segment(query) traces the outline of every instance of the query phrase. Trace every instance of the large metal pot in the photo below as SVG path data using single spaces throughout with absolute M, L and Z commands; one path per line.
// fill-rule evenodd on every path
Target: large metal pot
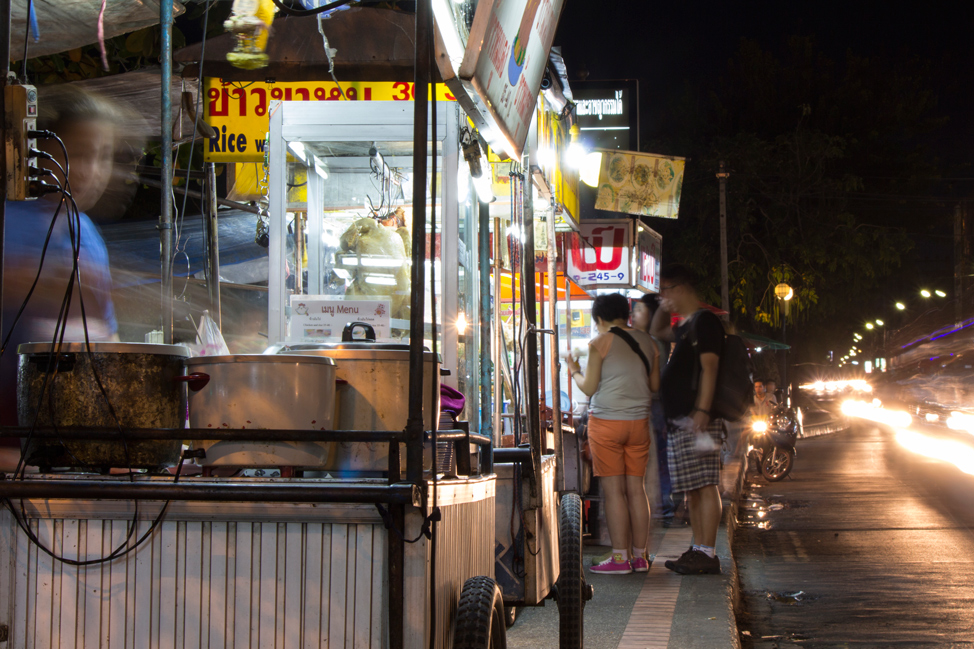
M 205 375 L 209 379 L 201 389 L 189 392 L 189 416 L 191 428 L 288 429 L 331 430 L 334 423 L 336 371 L 335 363 L 331 358 L 290 355 L 228 355 L 187 359 L 185 364 L 188 375 Z M 322 467 L 327 464 L 334 444 L 317 442 L 290 442 L 268 441 L 242 442 L 201 440 L 192 444 L 206 449 L 206 457 L 200 464 L 212 466 L 268 467 L 275 466 L 306 467 Z
M 143 428 L 182 428 L 186 419 L 182 385 L 177 379 L 182 373 L 182 363 L 191 354 L 185 346 L 141 343 L 91 343 L 90 348 L 83 342 L 62 343 L 56 364 L 50 343 L 31 343 L 19 345 L 18 388 L 18 423 L 22 426 L 59 426 Z M 54 440 L 29 440 L 26 450 L 28 464 L 49 467 L 107 468 L 112 467 L 153 468 L 177 464 L 181 451 L 181 441 L 166 440 L 131 442 L 93 440 L 59 443 Z
M 406 425 L 409 407 L 409 346 L 405 344 L 376 343 L 367 340 L 332 344 L 297 343 L 284 345 L 268 351 L 284 354 L 293 354 L 332 358 L 337 364 L 336 378 L 345 382 L 336 390 L 337 408 L 336 430 L 365 430 L 402 431 Z M 381 442 L 346 443 L 342 442 L 327 465 L 327 469 L 345 471 L 388 471 L 388 444 Z M 423 408 L 424 430 L 430 430 L 439 422 L 440 392 L 440 361 L 438 356 L 426 350 L 424 354 L 423 391 Z M 431 405 L 435 394 L 435 405 Z

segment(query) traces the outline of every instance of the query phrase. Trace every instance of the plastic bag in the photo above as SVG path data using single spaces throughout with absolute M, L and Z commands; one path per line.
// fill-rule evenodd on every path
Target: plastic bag
M 197 331 L 196 343 L 189 346 L 193 356 L 216 356 L 229 355 L 230 352 L 219 328 L 207 311 L 203 311 Z

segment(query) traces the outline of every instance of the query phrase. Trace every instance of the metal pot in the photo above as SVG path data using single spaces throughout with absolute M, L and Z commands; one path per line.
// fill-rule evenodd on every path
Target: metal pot
M 334 422 L 336 374 L 335 362 L 331 358 L 290 355 L 227 355 L 186 359 L 185 365 L 188 376 L 208 377 L 208 381 L 198 389 L 189 392 L 189 419 L 192 428 L 283 429 L 331 430 Z M 329 460 L 334 443 L 260 441 L 252 442 L 211 441 L 202 440 L 192 443 L 206 450 L 206 459 L 199 461 L 203 466 L 298 467 L 323 467 Z
M 364 326 L 371 335 L 364 341 L 323 344 L 302 343 L 288 344 L 268 350 L 273 353 L 306 355 L 332 358 L 337 364 L 336 378 L 345 381 L 336 391 L 337 407 L 336 430 L 376 430 L 399 431 L 405 428 L 408 416 L 409 376 L 409 345 L 403 344 L 375 343 L 371 327 L 352 322 L 342 339 L 351 339 L 347 332 L 351 326 Z M 372 443 L 343 443 L 339 444 L 334 456 L 327 466 L 328 470 L 359 471 L 388 471 L 388 444 L 380 442 Z M 424 429 L 429 430 L 439 422 L 440 394 L 440 360 L 438 355 L 424 351 L 423 408 Z M 436 400 L 431 413 L 433 394 Z
M 85 342 L 62 343 L 56 364 L 50 343 L 31 343 L 19 345 L 18 388 L 18 423 L 22 426 L 59 426 L 143 428 L 182 428 L 185 420 L 185 405 L 182 386 L 177 379 L 182 373 L 182 362 L 191 354 L 185 346 L 141 343 L 90 343 L 90 354 Z M 74 467 L 105 468 L 114 467 L 153 468 L 177 464 L 182 442 L 168 440 L 128 442 L 94 440 L 59 443 L 51 440 L 31 440 L 26 447 L 27 463 L 44 467 Z

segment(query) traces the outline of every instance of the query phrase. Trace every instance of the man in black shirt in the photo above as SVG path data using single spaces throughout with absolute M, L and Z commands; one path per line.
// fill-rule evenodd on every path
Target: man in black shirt
M 696 291 L 696 279 L 692 271 L 682 265 L 669 265 L 660 274 L 661 305 L 654 317 L 650 333 L 657 338 L 676 344 L 661 377 L 661 398 L 668 425 L 667 455 L 673 492 L 685 491 L 694 541 L 694 545 L 676 561 L 667 561 L 664 566 L 681 574 L 716 574 L 720 572 L 719 558 L 714 553 L 722 506 L 719 491 L 721 422 L 711 418 L 710 411 L 715 391 L 719 363 L 724 337 L 723 327 L 718 317 L 702 307 Z M 672 313 L 681 319 L 675 327 L 671 326 Z

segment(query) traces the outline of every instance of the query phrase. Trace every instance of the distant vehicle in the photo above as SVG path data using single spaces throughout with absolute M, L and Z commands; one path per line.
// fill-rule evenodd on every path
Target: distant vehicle
M 787 406 L 778 405 L 767 418 L 754 418 L 748 440 L 748 458 L 749 464 L 753 461 L 767 481 L 779 481 L 787 477 L 793 467 L 796 454 L 795 443 L 798 437 L 798 424 L 796 412 Z

